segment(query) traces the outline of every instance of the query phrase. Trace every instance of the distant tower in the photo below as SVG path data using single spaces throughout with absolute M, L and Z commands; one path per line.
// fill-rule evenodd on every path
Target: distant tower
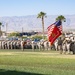
M 7 35 L 7 28 L 8 30 L 7 26 L 8 28 L 8 23 L 6 23 L 6 37 Z

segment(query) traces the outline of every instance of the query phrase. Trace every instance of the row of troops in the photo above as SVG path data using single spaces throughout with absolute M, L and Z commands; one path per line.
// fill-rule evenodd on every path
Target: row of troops
M 27 49 L 31 49 L 35 50 L 36 49 L 40 49 L 38 50 L 42 49 L 45 50 L 43 49 L 48 49 L 49 47 L 48 41 L 44 41 L 40 42 L 41 41 L 38 42 L 32 41 L 28 41 L 14 40 L 10 41 L 12 40 L 0 40 L 0 49 L 24 49 L 22 50 Z
M 60 54 L 68 52 L 66 53 L 70 53 L 72 51 L 74 55 L 75 53 L 75 38 L 73 37 L 65 37 L 63 40 L 62 37 L 60 37 L 58 41 L 57 39 L 54 44 L 55 44 L 55 48 L 56 50 L 60 50 Z
M 21 48 L 21 44 L 20 43 L 22 42 L 18 41 L 11 41 L 7 40 L 9 41 L 5 40 L 1 40 L 0 43 L 0 49 L 17 49 Z
M 39 50 L 53 50 L 60 51 L 60 54 L 65 53 L 63 54 L 73 52 L 74 55 L 75 53 L 75 37 L 63 37 L 65 38 L 59 37 L 59 39 L 56 39 L 53 45 L 50 45 L 50 42 L 46 40 L 35 43 L 33 40 L 32 44 L 32 48 L 34 51 L 35 48 L 33 47 L 39 48 Z
M 27 41 L 15 40 L 11 41 L 9 40 L 4 41 L 6 40 L 1 40 L 0 43 L 0 49 L 22 49 L 22 50 L 26 49 L 30 49 L 35 50 L 35 49 L 44 50 L 52 50 L 50 49 L 60 50 L 60 53 L 64 52 L 65 54 L 68 50 L 68 54 L 73 48 L 75 51 L 74 47 L 75 49 L 75 44 L 74 46 L 75 42 L 75 39 L 73 38 L 63 38 L 65 39 L 60 38 L 56 40 L 53 45 L 50 45 L 50 41 L 49 43 L 47 40 L 35 42 L 36 41 Z
M 47 40 L 43 41 L 35 42 L 36 41 L 31 41 L 27 42 L 27 41 L 16 40 L 10 41 L 12 40 L 1 40 L 0 43 L 0 49 L 31 49 L 36 50 L 34 49 L 45 50 L 49 50 L 51 48 L 52 49 L 54 47 L 50 47 L 50 45 L 48 41 Z

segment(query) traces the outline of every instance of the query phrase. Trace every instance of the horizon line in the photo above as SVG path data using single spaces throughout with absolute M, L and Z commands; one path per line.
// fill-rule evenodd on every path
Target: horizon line
M 1 17 L 19 17 L 30 16 L 37 16 L 39 14 L 35 15 L 18 15 L 14 16 L 16 15 L 12 16 L 7 15 L 9 16 L 0 16 Z M 46 16 L 57 16 L 62 15 L 67 16 L 71 16 L 75 15 L 75 14 L 61 14 L 57 15 L 59 14 L 54 15 L 56 14 L 52 15 L 54 14 L 50 15 L 52 14 Z

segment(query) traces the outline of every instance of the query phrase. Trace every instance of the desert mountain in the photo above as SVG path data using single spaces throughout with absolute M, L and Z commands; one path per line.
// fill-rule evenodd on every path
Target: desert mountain
M 0 22 L 2 22 L 3 26 L 2 27 L 2 31 L 6 31 L 7 28 L 7 32 L 12 31 L 16 31 L 21 32 L 22 30 L 25 31 L 42 31 L 42 28 L 41 19 L 37 18 L 37 15 L 30 15 L 28 16 L 19 16 L 5 17 L 0 17 Z M 66 22 L 63 22 L 63 30 L 66 30 L 69 29 L 67 30 L 71 29 L 75 29 L 75 15 L 64 15 L 66 19 Z M 46 30 L 48 26 L 55 22 L 56 17 L 58 17 L 58 15 L 47 15 L 47 18 L 45 18 L 45 30 Z

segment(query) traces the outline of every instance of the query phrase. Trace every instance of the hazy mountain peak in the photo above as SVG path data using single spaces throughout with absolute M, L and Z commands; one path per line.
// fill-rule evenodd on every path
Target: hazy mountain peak
M 4 26 L 2 28 L 3 31 L 6 31 L 6 28 L 7 28 L 8 33 L 10 31 L 20 31 L 21 32 L 23 28 L 23 31 L 33 31 L 31 30 L 38 31 L 42 31 L 42 23 L 40 18 L 37 18 L 37 15 L 29 15 L 27 16 L 19 16 L 5 17 L 0 17 L 0 22 L 2 22 Z M 66 29 L 75 29 L 75 25 L 74 27 L 75 23 L 75 15 L 65 15 L 66 20 L 67 21 L 63 23 L 63 27 L 64 31 Z M 55 22 L 55 20 L 58 15 L 48 15 L 46 19 L 45 17 L 45 30 L 46 30 L 48 26 Z M 6 27 L 6 26 L 7 26 L 8 27 Z

